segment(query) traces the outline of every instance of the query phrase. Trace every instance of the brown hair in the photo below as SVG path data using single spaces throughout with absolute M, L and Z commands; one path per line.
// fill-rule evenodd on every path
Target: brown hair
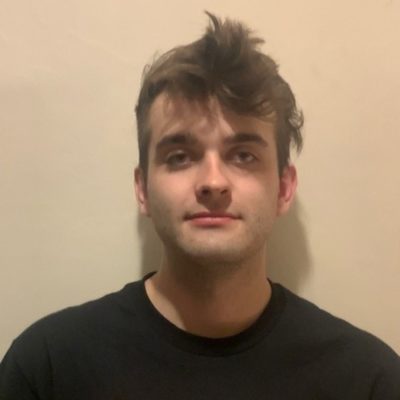
M 146 67 L 136 109 L 139 152 L 139 164 L 146 178 L 148 163 L 148 150 L 151 132 L 147 123 L 150 107 L 157 96 L 163 92 L 173 95 L 178 94 L 189 100 L 205 100 L 211 96 L 215 96 L 223 106 L 237 113 L 262 117 L 273 115 L 276 121 L 276 136 L 279 173 L 288 165 L 290 157 L 290 147 L 293 143 L 299 152 L 303 143 L 301 129 L 303 123 L 302 113 L 297 109 L 294 95 L 286 81 L 279 74 L 276 62 L 258 49 L 263 40 L 253 36 L 251 31 L 241 23 L 229 20 L 222 21 L 210 13 L 206 12 L 211 21 L 203 37 L 188 45 L 176 47 L 162 55 L 151 65 Z

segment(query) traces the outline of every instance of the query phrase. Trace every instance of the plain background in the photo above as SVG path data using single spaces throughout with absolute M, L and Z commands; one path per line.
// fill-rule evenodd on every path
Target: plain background
M 191 0 L 147 1 L 129 0 L 55 1 L 1 0 L 0 29 L 0 308 L 1 315 L 0 357 L 14 338 L 31 323 L 48 313 L 95 298 L 115 290 L 157 268 L 160 257 L 160 246 L 148 221 L 139 218 L 133 194 L 133 171 L 137 160 L 134 108 L 143 68 L 156 54 L 197 39 L 208 22 L 203 10 L 242 20 L 266 40 L 263 50 L 273 56 L 281 66 L 281 73 L 290 82 L 306 118 L 304 151 L 296 161 L 300 182 L 296 205 L 289 215 L 281 220 L 271 241 L 270 276 L 325 309 L 380 337 L 400 353 L 400 198 L 399 159 L 400 137 L 400 2 L 395 0 L 261 0 L 231 1 Z

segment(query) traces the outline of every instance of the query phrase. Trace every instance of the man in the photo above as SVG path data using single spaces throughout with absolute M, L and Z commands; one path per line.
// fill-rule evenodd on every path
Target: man
M 0 392 L 4 399 L 270 399 L 371 399 L 400 400 L 400 358 L 378 339 L 323 311 L 266 278 L 266 243 L 276 218 L 288 210 L 293 200 L 297 181 L 295 167 L 290 163 L 289 145 L 294 144 L 300 149 L 302 120 L 290 88 L 280 76 L 273 60 L 258 50 L 261 40 L 254 37 L 243 25 L 229 21 L 222 22 L 209 13 L 211 24 L 203 38 L 189 45 L 176 48 L 159 58 L 145 74 L 137 107 L 140 162 L 135 174 L 136 191 L 141 213 L 151 218 L 164 246 L 165 254 L 159 271 L 126 286 L 120 291 L 91 302 L 56 313 L 37 322 L 14 341 L 1 366 Z

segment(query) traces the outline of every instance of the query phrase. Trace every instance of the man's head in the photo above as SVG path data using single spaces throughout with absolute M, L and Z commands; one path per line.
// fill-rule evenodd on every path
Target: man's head
M 187 257 L 207 265 L 221 264 L 238 265 L 251 258 L 261 256 L 276 217 L 286 212 L 293 200 L 297 181 L 295 168 L 289 162 L 289 152 L 292 142 L 300 149 L 302 142 L 300 131 L 302 119 L 296 108 L 294 97 L 288 85 L 278 74 L 276 64 L 267 56 L 258 51 L 257 47 L 262 41 L 251 36 L 249 31 L 240 24 L 228 21 L 223 23 L 210 14 L 212 24 L 202 39 L 187 46 L 174 49 L 157 60 L 145 74 L 137 108 L 140 166 L 135 172 L 136 192 L 142 214 L 150 216 L 168 254 L 167 258 Z
M 188 45 L 174 48 L 157 59 L 145 72 L 136 109 L 139 151 L 139 165 L 146 180 L 148 165 L 148 151 L 152 133 L 149 124 L 149 111 L 155 99 L 162 93 L 174 96 L 178 95 L 186 99 L 206 102 L 211 97 L 215 97 L 223 106 L 237 114 L 258 117 L 264 119 L 269 118 L 274 120 L 279 174 L 289 164 L 290 148 L 293 143 L 300 151 L 302 144 L 302 137 L 300 131 L 303 121 L 301 113 L 297 110 L 294 96 L 289 86 L 279 74 L 277 64 L 268 56 L 259 51 L 258 46 L 263 43 L 262 39 L 252 36 L 251 32 L 242 24 L 228 20 L 223 22 L 208 12 L 211 24 L 202 38 Z

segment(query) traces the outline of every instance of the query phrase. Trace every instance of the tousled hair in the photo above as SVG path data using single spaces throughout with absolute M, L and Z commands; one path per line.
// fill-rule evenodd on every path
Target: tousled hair
M 148 165 L 148 151 L 151 134 L 148 119 L 151 106 L 159 94 L 180 95 L 187 99 L 205 101 L 213 95 L 223 106 L 236 113 L 255 116 L 260 118 L 274 116 L 275 122 L 279 174 L 288 165 L 290 158 L 290 148 L 292 144 L 300 152 L 303 143 L 301 128 L 303 124 L 303 116 L 296 106 L 296 101 L 292 90 L 278 72 L 278 66 L 272 58 L 259 50 L 259 46 L 264 42 L 261 38 L 255 37 L 245 25 L 229 19 L 222 21 L 211 13 L 206 12 L 210 19 L 210 23 L 204 35 L 198 40 L 187 45 L 176 47 L 162 55 L 144 70 L 142 84 L 136 109 L 139 155 L 139 165 L 146 178 Z

